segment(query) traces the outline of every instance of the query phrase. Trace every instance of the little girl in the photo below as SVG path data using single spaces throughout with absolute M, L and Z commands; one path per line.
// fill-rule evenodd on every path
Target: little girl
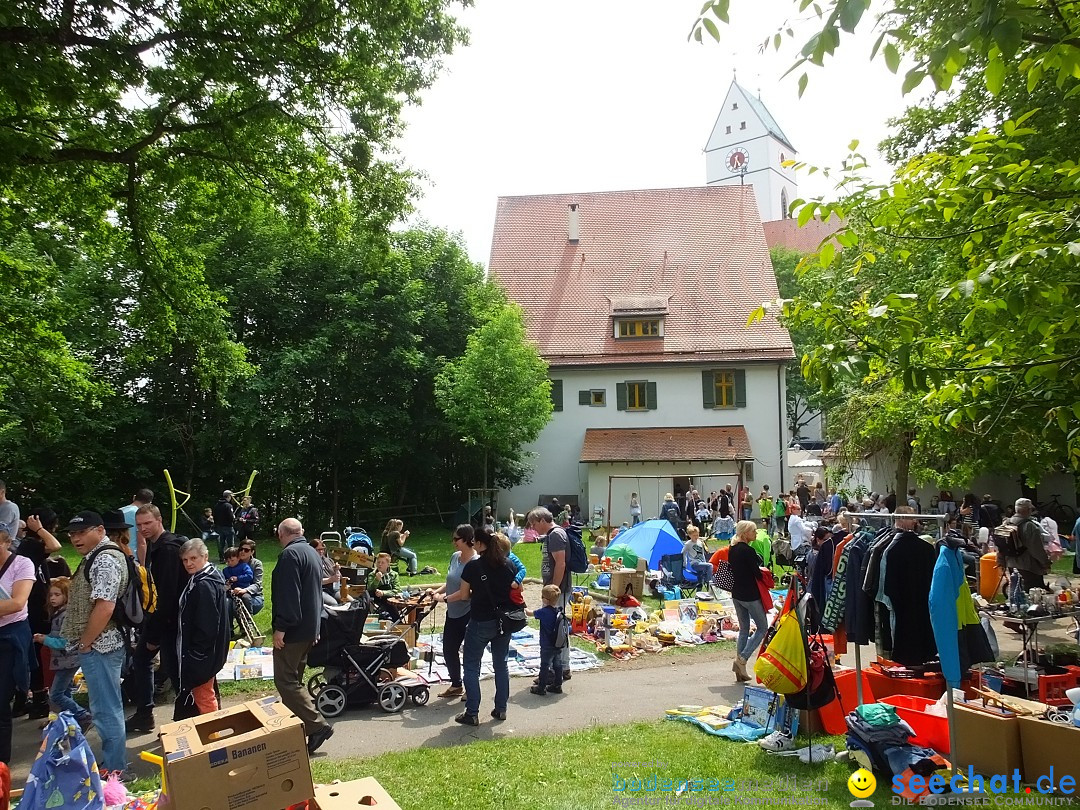
M 79 668 L 78 654 L 68 652 L 69 642 L 62 634 L 68 596 L 69 580 L 65 577 L 52 579 L 48 593 L 48 603 L 51 616 L 51 633 L 47 636 L 40 634 L 34 634 L 34 640 L 52 649 L 51 664 L 53 679 L 49 694 L 49 701 L 54 711 L 58 712 L 66 711 L 71 713 L 85 733 L 92 725 L 92 714 L 72 699 L 72 686 L 75 675 Z

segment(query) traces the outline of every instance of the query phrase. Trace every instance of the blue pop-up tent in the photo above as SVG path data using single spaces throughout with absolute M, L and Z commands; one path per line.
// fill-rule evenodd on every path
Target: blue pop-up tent
M 658 570 L 660 566 L 660 558 L 670 554 L 681 554 L 683 547 L 683 542 L 676 531 L 667 520 L 660 519 L 645 521 L 618 533 L 615 539 L 616 544 L 629 546 L 641 559 L 646 559 L 650 570 Z

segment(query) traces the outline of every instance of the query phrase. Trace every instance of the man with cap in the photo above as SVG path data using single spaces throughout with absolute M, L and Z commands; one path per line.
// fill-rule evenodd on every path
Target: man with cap
M 153 658 L 160 653 L 160 665 L 178 693 L 180 692 L 176 640 L 179 630 L 179 599 L 190 578 L 182 563 L 180 543 L 173 534 L 164 530 L 160 511 L 156 505 L 150 504 L 139 508 L 136 514 L 136 524 L 141 540 L 146 543 L 146 567 L 153 579 L 157 593 L 157 604 L 154 612 L 147 615 L 134 650 L 130 675 L 134 688 L 135 713 L 126 720 L 127 731 L 152 731 L 155 726 L 154 714 L 154 680 L 152 666 Z
M 1039 523 L 1033 515 L 1034 507 L 1031 499 L 1021 498 L 1014 501 L 1015 515 L 1006 522 L 1016 525 L 1017 542 L 1015 546 L 1020 552 L 1015 556 L 998 553 L 998 562 L 1005 570 L 1016 569 L 1022 578 L 1022 585 L 1025 591 L 1035 588 L 1046 588 L 1044 577 L 1049 572 L 1051 565 L 1043 540 L 1043 533 Z
M 115 604 L 127 586 L 128 574 L 124 551 L 107 538 L 103 519 L 97 512 L 85 511 L 74 516 L 67 526 L 72 545 L 83 558 L 70 580 L 69 597 L 63 632 L 72 649 L 77 650 L 89 693 L 90 709 L 102 741 L 103 750 L 99 762 L 105 770 L 124 772 L 127 766 L 123 707 L 120 684 L 125 654 L 123 638 L 113 619 Z
M 802 518 L 802 510 L 799 503 L 793 502 L 789 506 L 788 530 L 792 551 L 796 550 L 805 544 L 810 542 L 811 534 L 813 527 Z
M 219 556 L 219 562 L 224 562 L 224 551 L 233 545 L 235 534 L 235 518 L 233 494 L 231 490 L 225 490 L 221 498 L 212 508 L 212 514 L 216 530 L 218 534 Z

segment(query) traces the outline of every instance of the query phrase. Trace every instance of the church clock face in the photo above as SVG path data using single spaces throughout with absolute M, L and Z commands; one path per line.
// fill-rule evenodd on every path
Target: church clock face
M 741 173 L 746 171 L 749 163 L 749 156 L 747 150 L 741 147 L 733 148 L 727 155 L 726 162 L 727 169 L 733 173 Z

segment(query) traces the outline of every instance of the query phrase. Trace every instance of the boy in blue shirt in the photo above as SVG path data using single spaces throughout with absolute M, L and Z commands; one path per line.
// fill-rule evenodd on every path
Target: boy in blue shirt
M 562 650 L 568 642 L 565 616 L 557 606 L 561 605 L 561 590 L 556 584 L 544 585 L 541 596 L 544 606 L 538 610 L 526 612 L 540 622 L 540 642 L 541 658 L 538 684 L 531 687 L 530 692 L 537 695 L 544 695 L 548 693 L 562 694 L 563 673 L 561 657 Z
M 236 546 L 227 549 L 224 554 L 226 565 L 222 573 L 229 588 L 246 588 L 254 583 L 254 572 L 249 563 L 239 561 L 239 550 Z

